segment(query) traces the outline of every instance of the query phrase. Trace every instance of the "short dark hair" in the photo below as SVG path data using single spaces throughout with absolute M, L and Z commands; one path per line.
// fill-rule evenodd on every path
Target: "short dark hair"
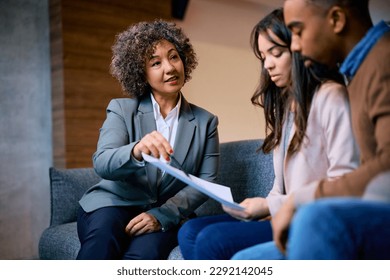
M 135 24 L 116 36 L 116 40 L 112 48 L 113 54 L 110 68 L 110 72 L 120 83 L 124 92 L 133 98 L 139 98 L 150 92 L 150 87 L 146 79 L 145 65 L 147 60 L 153 53 L 157 44 L 162 40 L 166 40 L 173 44 L 177 50 L 184 66 L 185 82 L 191 79 L 191 74 L 198 64 L 196 54 L 189 39 L 179 27 L 174 23 L 161 20 L 157 20 L 149 22 L 140 22 Z
M 316 3 L 321 5 L 326 6 L 338 5 L 346 7 L 359 7 L 363 8 L 364 6 L 368 5 L 369 0 L 305 0 L 308 2 Z
M 306 2 L 319 6 L 326 9 L 336 5 L 338 6 L 347 8 L 352 12 L 358 16 L 365 16 L 363 17 L 369 16 L 369 0 L 306 0 Z

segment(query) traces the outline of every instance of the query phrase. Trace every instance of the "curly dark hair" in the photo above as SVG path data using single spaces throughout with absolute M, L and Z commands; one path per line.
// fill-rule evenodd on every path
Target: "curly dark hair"
M 162 40 L 166 40 L 173 44 L 177 50 L 184 66 L 185 82 L 191 80 L 191 74 L 198 64 L 196 54 L 189 39 L 180 28 L 175 23 L 164 21 L 160 19 L 150 22 L 140 22 L 135 24 L 116 36 L 116 41 L 112 47 L 113 55 L 110 67 L 110 72 L 120 83 L 124 92 L 132 98 L 139 98 L 146 94 L 149 94 L 151 89 L 147 82 L 145 69 L 146 61 L 153 53 L 157 44 Z

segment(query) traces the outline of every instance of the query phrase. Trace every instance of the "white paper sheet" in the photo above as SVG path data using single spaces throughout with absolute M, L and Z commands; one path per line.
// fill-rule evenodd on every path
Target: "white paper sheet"
M 242 206 L 237 203 L 233 201 L 232 193 L 229 187 L 213 183 L 207 181 L 192 175 L 187 176 L 183 171 L 176 168 L 172 166 L 153 157 L 146 154 L 142 154 L 144 160 L 164 171 L 169 174 L 184 182 L 190 186 L 205 194 L 223 204 L 232 208 L 240 210 L 245 210 Z

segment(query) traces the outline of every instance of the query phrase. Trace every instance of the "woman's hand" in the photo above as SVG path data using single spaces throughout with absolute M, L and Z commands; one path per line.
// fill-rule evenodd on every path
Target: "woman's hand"
M 135 158 L 140 161 L 142 160 L 142 153 L 148 154 L 148 155 L 152 154 L 156 158 L 160 158 L 161 156 L 169 162 L 169 155 L 173 153 L 173 149 L 169 143 L 164 137 L 163 135 L 156 131 L 153 131 L 142 138 L 134 147 L 132 153 Z
M 130 236 L 136 236 L 148 233 L 159 231 L 161 230 L 161 226 L 157 219 L 152 215 L 148 213 L 144 212 L 143 212 L 131 220 L 126 227 L 125 232 Z
M 265 198 L 260 197 L 257 197 L 253 198 L 248 198 L 239 204 L 245 208 L 246 209 L 242 210 L 232 209 L 232 208 L 222 205 L 224 211 L 233 217 L 237 219 L 244 220 L 251 220 L 263 218 L 269 215 L 269 211 L 268 204 Z

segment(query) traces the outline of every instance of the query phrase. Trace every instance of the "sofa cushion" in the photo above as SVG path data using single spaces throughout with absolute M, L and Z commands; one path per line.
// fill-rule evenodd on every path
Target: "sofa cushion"
M 183 255 L 182 257 L 181 251 L 179 246 L 176 246 L 170 253 L 167 259 L 170 260 L 183 260 Z
M 80 248 L 80 243 L 78 238 L 77 229 L 77 225 L 75 221 L 71 223 L 67 223 L 62 225 L 58 225 L 47 228 L 42 234 L 39 244 L 39 255 L 40 259 L 45 260 L 67 260 L 76 259 L 78 252 Z
M 49 170 L 51 189 L 51 216 L 50 225 L 53 226 L 76 221 L 79 204 L 78 202 L 86 190 L 101 180 L 99 176 L 95 173 L 94 169 L 90 168 L 60 169 L 52 168 Z
M 230 142 L 221 144 L 221 149 L 220 168 L 218 178 L 217 180 L 219 184 L 225 185 L 231 187 L 235 201 L 240 202 L 245 198 L 257 196 L 263 197 L 267 196 L 272 187 L 274 179 L 273 161 L 272 154 L 265 154 L 261 151 L 257 152 L 262 144 L 262 140 L 240 140 L 242 141 Z

